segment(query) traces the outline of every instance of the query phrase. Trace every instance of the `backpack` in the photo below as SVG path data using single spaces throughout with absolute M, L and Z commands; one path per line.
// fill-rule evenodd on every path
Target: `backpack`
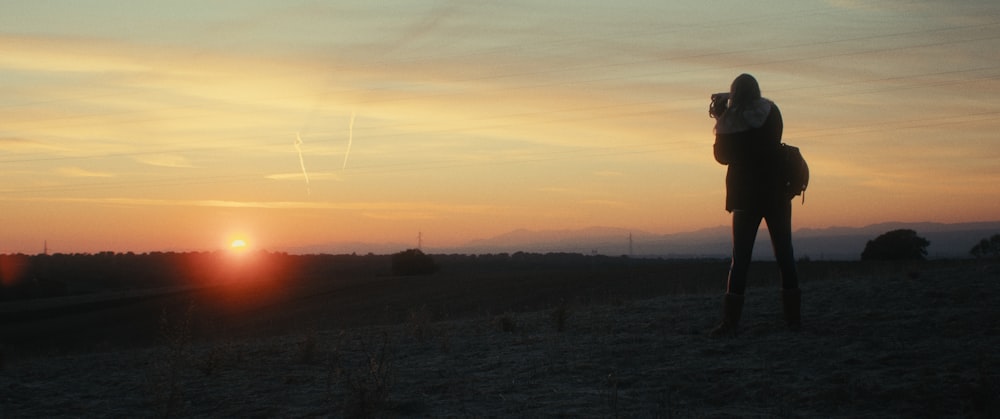
M 809 180 L 809 168 L 798 147 L 783 143 L 780 143 L 779 148 L 781 170 L 787 194 L 791 199 L 795 196 L 802 195 L 802 202 L 804 205 L 804 193 L 807 188 Z

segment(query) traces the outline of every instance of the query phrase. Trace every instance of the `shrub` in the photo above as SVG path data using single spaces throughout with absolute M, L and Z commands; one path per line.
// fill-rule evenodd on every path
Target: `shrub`
M 1000 257 L 1000 234 L 995 234 L 989 238 L 984 238 L 970 250 L 970 254 L 976 258 L 991 257 L 995 258 Z
M 927 253 L 926 249 L 930 242 L 924 238 L 917 235 L 916 231 L 909 229 L 897 229 L 883 234 L 872 240 L 868 241 L 864 250 L 861 255 L 861 260 L 925 260 Z
M 432 258 L 418 249 L 410 249 L 392 255 L 391 263 L 393 275 L 424 275 L 431 274 L 437 271 L 438 267 Z

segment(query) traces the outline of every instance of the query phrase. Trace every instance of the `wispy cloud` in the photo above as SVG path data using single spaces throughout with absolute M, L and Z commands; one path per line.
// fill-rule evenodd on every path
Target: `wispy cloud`
M 22 137 L 0 137 L 0 145 L 5 151 L 28 152 L 41 152 L 43 153 L 65 151 L 65 147 L 61 147 L 52 144 L 48 144 L 44 142 Z
M 160 167 L 175 168 L 194 168 L 195 166 L 189 159 L 184 156 L 175 154 L 156 154 L 152 155 L 144 155 L 135 157 L 136 161 L 147 165 Z
M 115 176 L 113 173 L 96 171 L 75 167 L 62 167 L 55 170 L 61 176 L 79 178 L 109 178 Z
M 278 173 L 266 175 L 265 178 L 272 180 L 290 180 L 299 181 L 303 180 L 305 174 L 301 172 L 297 172 L 293 173 Z M 316 180 L 329 180 L 342 181 L 343 179 L 340 173 L 336 172 L 313 172 L 309 174 L 309 178 Z
M 38 143 L 35 141 L 22 138 L 10 137 L 0 137 L 0 146 L 8 147 L 25 146 L 34 145 Z
M 294 146 L 297 153 L 303 177 L 305 181 L 307 192 L 307 194 L 311 194 L 311 190 L 308 172 L 307 172 L 301 147 L 303 143 L 301 137 L 297 131 L 296 138 L 294 142 Z
M 932 9 L 929 5 L 907 0 L 884 0 L 876 2 L 861 0 L 827 0 L 827 3 L 836 8 L 851 10 L 859 10 L 873 12 L 903 12 L 924 11 Z
M 51 72 L 59 71 L 83 73 L 134 71 L 141 71 L 146 67 L 130 57 L 137 56 L 127 54 L 122 49 L 126 44 L 120 42 L 91 39 L 79 39 L 67 37 L 48 36 L 44 37 L 34 36 L 22 36 L 5 34 L 0 36 L 0 42 L 5 46 L 5 53 L 0 56 L 0 66 L 12 69 Z M 137 53 L 141 51 L 137 48 L 133 52 Z
M 361 211 L 368 216 L 390 216 L 394 214 L 429 214 L 433 213 L 444 214 L 448 213 L 475 214 L 493 213 L 497 210 L 495 206 L 489 205 L 464 204 L 454 205 L 431 202 L 410 201 L 334 202 L 288 201 L 256 201 L 210 200 L 158 199 L 126 198 L 79 198 L 57 197 L 5 197 L 9 201 L 106 204 L 140 206 L 189 207 L 232 208 L 291 210 L 344 210 Z
M 634 205 L 626 202 L 615 200 L 609 200 L 591 199 L 581 201 L 582 204 L 595 206 L 608 207 L 621 208 L 630 207 Z
M 351 150 L 353 142 L 353 136 L 355 117 L 355 113 L 352 111 L 349 124 L 348 137 L 347 147 L 344 155 L 344 159 L 341 171 L 346 170 L 348 160 Z
M 384 212 L 364 212 L 361 216 L 371 219 L 386 221 L 415 220 L 428 220 L 438 218 L 438 216 L 432 213 L 419 211 L 386 211 Z

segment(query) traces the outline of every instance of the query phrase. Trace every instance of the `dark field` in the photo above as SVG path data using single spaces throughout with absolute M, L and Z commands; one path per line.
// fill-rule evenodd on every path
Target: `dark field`
M 600 417 L 999 417 L 1000 383 L 1000 267 L 970 260 L 897 264 L 864 264 L 857 262 L 801 262 L 804 332 L 792 335 L 781 324 L 776 268 L 767 262 L 754 264 L 741 335 L 731 339 L 709 339 L 705 332 L 718 321 L 726 261 L 671 261 L 575 256 L 522 255 L 497 260 L 435 255 L 443 270 L 431 276 L 388 276 L 384 258 L 356 256 L 350 269 L 331 270 L 327 260 L 294 261 L 216 282 L 189 281 L 181 286 L 131 289 L 119 285 L 84 294 L 0 303 L 3 361 L 0 373 L 0 417 L 154 416 L 167 417 L 336 417 L 545 416 Z

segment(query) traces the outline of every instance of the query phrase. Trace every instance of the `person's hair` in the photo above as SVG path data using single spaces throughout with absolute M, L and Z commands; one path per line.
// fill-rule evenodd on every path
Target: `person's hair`
M 738 76 L 731 85 L 730 98 L 732 107 L 751 103 L 756 100 L 761 98 L 761 94 L 758 82 L 754 77 L 745 73 Z

